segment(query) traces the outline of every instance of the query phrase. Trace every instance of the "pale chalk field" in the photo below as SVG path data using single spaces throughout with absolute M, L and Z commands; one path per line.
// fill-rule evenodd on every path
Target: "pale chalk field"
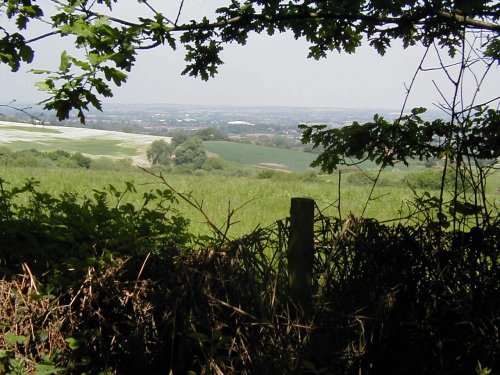
M 79 128 L 59 126 L 36 125 L 5 121 L 0 121 L 0 145 L 14 149 L 34 148 L 38 150 L 54 150 L 61 149 L 69 151 L 78 152 L 90 157 L 101 157 L 130 158 L 134 164 L 143 165 L 149 165 L 146 156 L 146 150 L 153 141 L 161 139 L 170 142 L 172 138 L 168 137 L 127 133 L 85 128 Z

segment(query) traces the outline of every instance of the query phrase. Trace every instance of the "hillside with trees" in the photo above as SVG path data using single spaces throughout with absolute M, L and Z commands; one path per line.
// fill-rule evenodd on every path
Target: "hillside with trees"
M 215 15 L 180 23 L 184 0 L 173 15 L 158 12 L 149 1 L 138 2 L 150 16 L 126 19 L 114 14 L 119 0 L 48 2 L 1 0 L 0 60 L 14 71 L 36 62 L 32 45 L 41 39 L 64 37 L 74 41 L 74 51 L 64 51 L 55 70 L 34 70 L 42 79 L 36 86 L 48 95 L 44 105 L 62 120 L 75 110 L 82 123 L 89 107 L 101 108 L 101 99 L 113 96 L 113 86 L 124 85 L 141 49 L 185 47 L 186 74 L 207 80 L 216 76 L 225 44 L 245 45 L 249 34 L 289 32 L 310 42 L 309 57 L 319 59 L 332 52 L 355 53 L 360 45 L 369 45 L 382 55 L 398 40 L 405 48 L 419 43 L 427 50 L 407 90 L 409 96 L 430 49 L 440 58 L 435 68 L 445 75 L 451 90 L 438 90 L 443 119 L 425 120 L 425 108 L 402 108 L 399 118 L 390 121 L 376 114 L 371 121 L 332 129 L 322 125 L 301 125 L 302 141 L 322 149 L 313 164 L 342 183 L 341 165 L 355 168 L 362 160 L 375 163 L 377 170 L 364 176 L 372 185 L 360 216 L 342 215 L 343 193 L 339 187 L 336 216 L 325 216 L 310 198 L 292 198 L 290 216 L 235 239 L 229 235 L 236 210 L 229 203 L 225 224 L 216 226 L 197 195 L 176 190 L 164 173 L 149 172 L 162 186 L 143 193 L 140 205 L 126 201 L 138 189 L 129 181 L 122 190 L 112 185 L 83 196 L 68 191 L 56 196 L 39 190 L 34 179 L 15 187 L 0 178 L 0 373 L 225 374 L 297 373 L 312 374 L 492 374 L 500 372 L 499 312 L 500 308 L 499 207 L 487 197 L 488 179 L 498 169 L 500 116 L 498 95 L 478 103 L 478 93 L 500 61 L 500 5 L 489 0 L 367 1 L 262 0 L 220 3 Z M 437 192 L 415 190 L 406 216 L 381 222 L 364 216 L 367 208 L 376 199 L 383 169 L 415 160 L 442 162 Z M 174 139 L 175 150 L 158 143 L 150 153 L 150 160 L 203 165 L 206 157 L 199 138 Z M 189 222 L 176 207 L 179 201 L 198 211 L 212 234 L 199 236 L 189 232 Z M 48 154 L 50 160 L 81 165 L 87 163 L 82 155 Z M 35 37 L 29 33 L 32 23 L 43 23 L 48 30 Z M 463 81 L 472 77 L 475 87 L 469 92 Z

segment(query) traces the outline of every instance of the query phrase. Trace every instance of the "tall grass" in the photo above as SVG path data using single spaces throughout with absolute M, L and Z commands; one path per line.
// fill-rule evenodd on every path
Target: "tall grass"
M 271 178 L 237 177 L 218 174 L 187 175 L 181 174 L 166 174 L 165 178 L 178 192 L 191 193 L 202 205 L 204 211 L 216 225 L 223 226 L 231 210 L 238 209 L 232 218 L 233 222 L 229 234 L 236 237 L 248 233 L 258 226 L 267 226 L 288 215 L 291 197 L 312 197 L 326 214 L 338 215 L 338 184 L 335 176 L 326 176 L 307 178 L 303 176 L 275 173 Z M 94 189 L 105 187 L 111 184 L 120 190 L 129 181 L 134 182 L 138 192 L 130 195 L 126 198 L 130 203 L 141 204 L 144 192 L 161 187 L 160 180 L 141 170 L 126 169 L 120 171 L 72 169 L 54 169 L 1 167 L 0 176 L 13 185 L 18 185 L 30 177 L 40 181 L 40 189 L 54 195 L 67 191 L 73 191 L 83 195 L 92 195 Z M 397 218 L 406 201 L 412 199 L 414 195 L 411 189 L 402 182 L 389 186 L 384 186 L 377 189 L 373 200 L 368 206 L 364 216 L 376 218 L 382 221 Z M 345 218 L 348 214 L 361 215 L 371 188 L 368 184 L 357 186 L 344 178 L 341 187 L 340 214 Z M 192 231 L 196 234 L 203 233 L 207 230 L 203 216 L 196 210 L 180 201 L 180 209 L 191 222 Z

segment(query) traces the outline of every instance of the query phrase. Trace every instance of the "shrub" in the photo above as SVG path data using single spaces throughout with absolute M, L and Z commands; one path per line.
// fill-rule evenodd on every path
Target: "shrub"
M 366 173 L 358 172 L 350 172 L 352 173 L 348 173 L 346 180 L 349 184 L 356 186 L 368 186 L 373 184 L 373 180 L 376 176 L 377 175 L 372 172 L 364 172 Z
M 207 158 L 206 152 L 203 146 L 202 141 L 198 138 L 190 138 L 175 149 L 175 163 L 178 165 L 192 165 L 192 169 L 197 169 L 201 168 Z
M 204 170 L 202 169 L 198 169 L 193 172 L 194 175 L 200 177 L 208 175 L 206 174 L 208 173 Z
M 173 150 L 173 146 L 165 141 L 163 140 L 154 140 L 151 144 L 147 150 L 147 157 L 149 161 L 153 164 L 159 164 L 166 165 L 170 163 L 171 157 Z
M 219 130 L 214 128 L 204 128 L 206 129 L 201 129 L 195 132 L 195 135 L 204 141 L 212 141 L 223 140 L 227 140 L 228 136 Z
M 55 161 L 61 159 L 67 159 L 71 157 L 71 154 L 68 152 L 61 150 L 58 150 L 54 151 L 46 153 L 46 154 L 50 159 Z
M 318 181 L 318 174 L 314 171 L 309 171 L 302 174 L 301 175 L 301 180 L 307 182 L 314 182 Z
M 430 190 L 440 190 L 442 182 L 442 170 L 426 169 L 423 170 L 407 174 L 404 181 L 412 187 L 417 189 Z M 445 189 L 452 189 L 455 183 L 455 171 L 451 168 L 447 170 L 445 178 Z M 458 184 L 459 190 L 463 185 L 459 179 Z
M 207 171 L 216 170 L 223 170 L 224 168 L 224 160 L 218 157 L 208 157 L 205 161 L 202 167 L 203 169 Z
M 83 167 L 89 169 L 91 165 L 92 161 L 89 157 L 85 157 L 84 155 L 79 152 L 75 153 L 71 156 L 72 161 L 73 159 L 79 167 Z
M 49 167 L 53 166 L 53 162 L 49 159 L 43 154 L 36 150 L 32 149 L 30 150 L 23 150 L 15 152 L 11 154 L 12 159 L 10 159 L 11 163 L 10 165 L 16 167 Z
M 185 252 L 115 255 L 108 253 L 85 264 L 86 272 L 75 289 L 66 288 L 60 293 L 44 293 L 45 287 L 38 282 L 39 272 L 32 259 L 25 261 L 30 266 L 22 274 L 0 279 L 0 364 L 6 371 L 32 373 L 47 366 L 59 372 L 74 373 L 161 374 L 167 373 L 282 374 L 447 374 L 498 373 L 500 359 L 498 343 L 499 271 L 498 224 L 465 232 L 439 233 L 434 226 L 385 226 L 374 221 L 351 218 L 342 221 L 317 215 L 312 290 L 314 297 L 309 318 L 303 318 L 291 299 L 286 266 L 289 227 L 286 221 L 253 232 L 235 241 Z M 61 258 L 66 273 L 75 263 L 75 253 L 71 251 Z M 6 242 L 12 249 L 36 241 L 39 231 L 28 241 Z M 59 226 L 53 226 L 54 233 L 61 233 Z
M 426 168 L 431 168 L 435 166 L 436 166 L 436 161 L 434 160 L 426 160 L 424 164 Z
M 137 169 L 132 163 L 130 159 L 114 159 L 106 157 L 102 157 L 97 159 L 93 159 L 89 169 L 96 170 L 103 170 L 124 171 L 128 171 Z
M 272 178 L 278 174 L 278 173 L 280 173 L 270 169 L 262 169 L 257 172 L 256 178 L 261 179 L 267 179 Z
M 121 203 L 127 194 L 136 193 L 133 183 L 126 183 L 124 190 L 119 190 L 112 185 L 102 190 L 95 190 L 91 197 L 81 196 L 71 193 L 64 193 L 57 197 L 37 190 L 38 183 L 33 180 L 27 181 L 24 186 L 8 190 L 4 181 L 0 180 L 0 233 L 3 245 L 0 249 L 0 272 L 5 275 L 14 272 L 21 272 L 23 263 L 29 264 L 34 273 L 57 289 L 66 288 L 82 281 L 89 265 L 97 266 L 101 261 L 107 266 L 114 264 L 113 257 L 120 256 L 145 255 L 150 252 L 161 256 L 171 256 L 170 252 L 178 253 L 192 238 L 187 232 L 188 221 L 172 206 L 176 201 L 172 191 L 156 189 L 144 194 L 144 203 L 138 209 L 129 203 Z M 18 210 L 13 202 L 24 196 L 29 203 Z
M 248 177 L 252 175 L 252 171 L 251 171 L 247 169 L 237 169 L 230 172 L 230 176 L 239 177 Z
M 156 173 L 167 173 L 172 171 L 173 169 L 171 165 L 154 164 L 150 169 L 151 172 Z

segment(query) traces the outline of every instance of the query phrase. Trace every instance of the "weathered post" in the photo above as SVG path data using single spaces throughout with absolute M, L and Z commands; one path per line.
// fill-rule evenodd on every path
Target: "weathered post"
M 314 200 L 307 198 L 291 198 L 290 221 L 290 231 L 288 251 L 288 269 L 290 293 L 291 298 L 297 309 L 297 315 L 308 316 L 312 305 L 312 279 L 314 248 Z

